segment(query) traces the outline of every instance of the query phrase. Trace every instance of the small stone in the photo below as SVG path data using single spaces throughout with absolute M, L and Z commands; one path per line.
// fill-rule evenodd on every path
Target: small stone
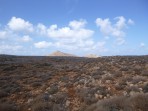
M 110 80 L 106 80 L 106 83 L 109 84 L 112 82 Z
M 130 86 L 134 86 L 134 84 L 130 84 Z
M 144 89 L 140 88 L 138 89 L 141 91 Z
M 103 96 L 104 95 L 99 95 L 99 99 L 100 97 L 102 100 Z
M 97 94 L 95 94 L 95 98 L 98 99 L 99 97 L 99 95 Z
M 80 89 L 81 87 L 81 85 L 78 85 L 77 88 Z
M 124 90 L 123 95 L 126 96 L 127 94 L 126 90 L 125 92 Z
M 107 94 L 107 97 L 110 97 L 110 94 Z
M 100 93 L 100 90 L 98 90 L 97 93 Z
M 139 92 L 130 91 L 132 92 L 128 93 L 131 95 L 129 96 L 132 96 L 136 94 L 137 93 Z
M 109 90 L 112 88 L 108 87 L 108 91 Z
M 31 99 L 28 99 L 27 103 L 29 103 L 33 101 L 32 97 Z
M 146 63 L 145 68 L 148 69 L 148 64 L 147 65 Z
M 70 101 L 68 100 L 66 100 L 66 106 L 67 108 L 70 104 Z

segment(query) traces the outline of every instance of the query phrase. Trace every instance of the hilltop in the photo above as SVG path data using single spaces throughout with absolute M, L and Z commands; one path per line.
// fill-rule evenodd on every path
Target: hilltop
M 83 57 L 93 58 L 102 57 L 94 54 L 89 54 Z
M 75 57 L 76 55 L 71 54 L 62 52 L 60 51 L 56 51 L 52 53 L 47 56 L 64 56 L 71 57 Z

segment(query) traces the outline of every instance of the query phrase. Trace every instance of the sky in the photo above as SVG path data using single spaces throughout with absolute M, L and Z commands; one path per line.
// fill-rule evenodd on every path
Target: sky
M 0 54 L 23 55 L 47 55 L 53 52 L 58 50 L 64 52 L 82 56 L 89 54 L 94 54 L 103 56 L 122 55 L 148 55 L 148 1 L 146 0 L 0 0 Z

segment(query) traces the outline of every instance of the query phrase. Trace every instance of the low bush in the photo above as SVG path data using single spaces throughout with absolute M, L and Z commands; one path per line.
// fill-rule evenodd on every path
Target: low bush
M 148 84 L 146 84 L 143 88 L 144 93 L 148 93 Z
M 0 103 L 0 111 L 19 111 L 19 109 L 16 105 L 8 103 Z
M 145 71 L 142 71 L 141 75 L 144 76 L 148 76 L 148 70 L 143 70 Z
M 33 88 L 34 87 L 38 87 L 41 86 L 41 82 L 36 82 L 32 83 Z
M 132 83 L 135 84 L 139 83 L 140 82 L 145 82 L 146 80 L 146 78 L 142 76 L 137 76 L 133 77 Z
M 140 92 L 140 89 L 136 86 L 130 86 L 126 88 L 126 90 L 128 93 L 132 91 L 136 92 Z
M 8 96 L 8 93 L 2 90 L 0 90 L 0 98 L 2 98 Z
M 32 111 L 52 111 L 51 107 L 52 107 L 49 103 L 45 102 L 38 101 L 38 102 L 32 105 Z
M 110 99 L 102 100 L 97 103 L 92 105 L 85 109 L 87 110 L 84 111 L 147 111 L 148 107 L 148 94 L 136 94 L 130 97 L 126 97 L 122 96 L 118 97 L 114 97 Z
M 58 87 L 56 86 L 54 87 L 50 87 L 50 89 L 48 91 L 49 94 L 54 94 L 58 92 Z
M 50 98 L 52 102 L 56 103 L 57 104 L 61 104 L 65 103 L 66 99 L 67 99 L 68 95 L 67 93 L 59 93 L 55 95 L 51 98 Z

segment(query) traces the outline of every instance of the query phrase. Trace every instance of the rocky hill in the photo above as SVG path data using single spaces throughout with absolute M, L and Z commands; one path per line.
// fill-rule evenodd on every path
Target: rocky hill
M 108 57 L 94 58 L 72 57 L 66 57 L 44 56 L 39 57 L 13 56 L 0 56 L 0 111 L 147 111 L 148 107 L 148 56 L 118 56 Z
M 75 57 L 75 55 L 66 53 L 60 51 L 56 51 L 52 53 L 47 56 L 64 56 L 71 57 Z
M 83 57 L 91 58 L 93 58 L 102 57 L 94 54 L 89 54 Z

